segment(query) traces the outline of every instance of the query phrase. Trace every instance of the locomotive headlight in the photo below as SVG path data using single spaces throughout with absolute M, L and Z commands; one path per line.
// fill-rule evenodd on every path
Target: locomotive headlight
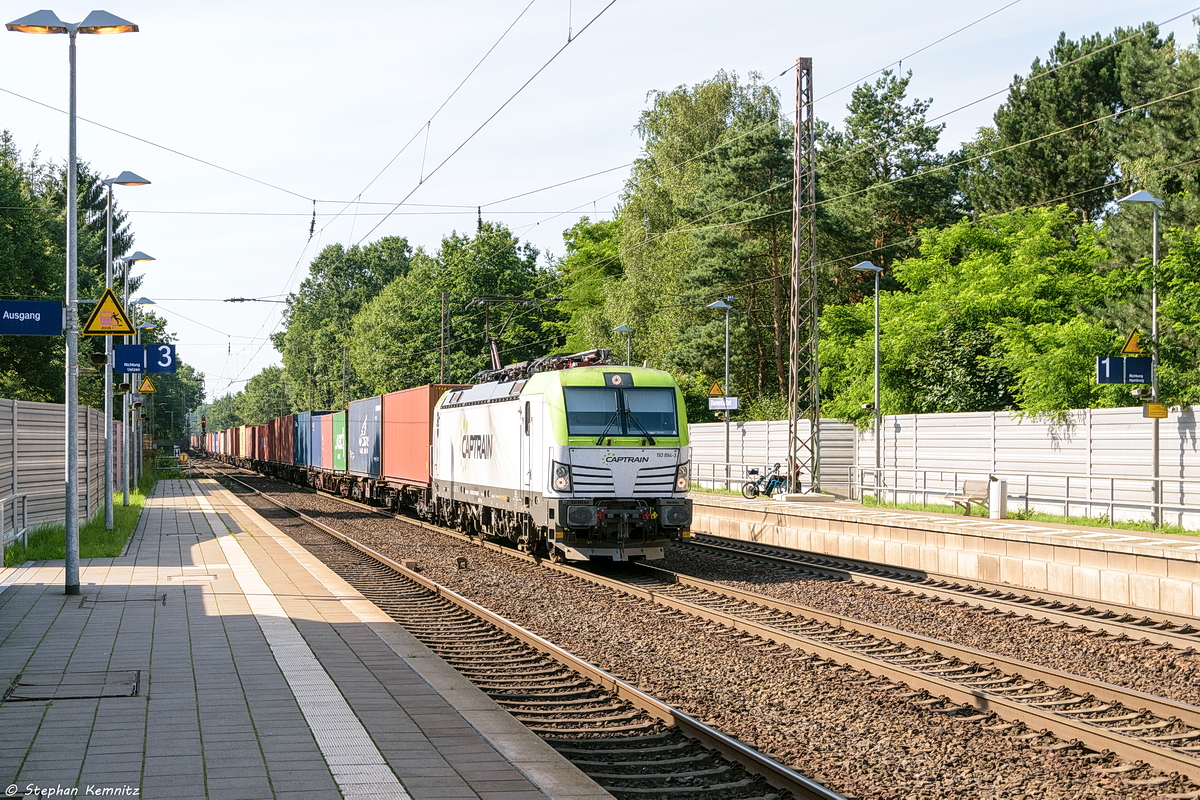
M 552 484 L 554 489 L 561 492 L 567 492 L 571 491 L 572 485 L 569 465 L 558 462 L 552 462 L 552 469 L 553 475 Z
M 677 467 L 675 483 L 675 487 L 677 491 L 685 491 L 689 488 L 690 468 L 690 463 L 684 463 Z

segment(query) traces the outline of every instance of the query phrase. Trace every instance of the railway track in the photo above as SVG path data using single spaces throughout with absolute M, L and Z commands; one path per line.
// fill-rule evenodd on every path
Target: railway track
M 330 527 L 227 475 L 227 479 L 306 522 L 308 527 L 294 527 L 287 532 L 365 596 L 609 792 L 620 798 L 661 798 L 711 800 L 775 800 L 789 797 L 831 800 L 842 797 L 580 659 Z
M 992 730 L 1007 730 L 1019 722 L 1033 729 L 1049 730 L 1063 741 L 1054 747 L 1065 749 L 1079 744 L 1098 752 L 1110 751 L 1125 759 L 1200 779 L 1200 708 L 1001 656 L 785 602 L 641 564 L 636 571 L 600 576 L 579 570 L 588 579 L 775 644 L 782 644 L 863 671 L 875 689 L 899 693 L 926 693 L 928 709 L 959 714 L 976 721 L 993 720 Z
M 840 683 L 921 708 L 927 713 L 969 723 L 1040 751 L 1076 759 L 1098 759 L 1099 774 L 1117 777 L 1122 785 L 1143 790 L 1170 783 L 1176 792 L 1162 797 L 1200 797 L 1194 784 L 1186 785 L 1170 775 L 1199 775 L 1200 726 L 1194 707 L 1008 659 L 880 627 L 864 629 L 862 623 L 787 604 L 771 609 L 772 598 L 731 596 L 729 587 L 674 575 L 643 570 L 640 577 L 612 583 L 611 590 L 660 604 L 670 614 L 706 619 L 713 628 L 727 631 L 745 647 L 772 650 L 798 648 Z M 593 583 L 611 580 L 569 567 L 551 566 Z M 824 575 L 846 579 L 838 568 L 825 568 Z M 1167 774 L 1146 777 L 1145 764 Z M 788 569 L 814 570 L 816 566 L 791 563 Z M 1126 763 L 1112 764 L 1106 753 L 1114 753 Z M 527 555 L 505 551 L 512 557 L 532 562 Z M 759 558 L 757 554 L 734 553 L 739 558 Z M 795 628 L 798 613 L 807 620 Z M 709 593 L 717 599 L 700 602 Z
M 1124 636 L 1152 644 L 1170 646 L 1186 652 L 1200 649 L 1200 620 L 1193 617 L 1156 612 L 1156 618 L 1147 616 L 1145 610 L 1134 607 L 1086 601 L 1047 592 L 1027 593 L 1010 586 L 979 581 L 967 582 L 957 578 L 850 559 L 814 554 L 698 533 L 693 539 L 679 545 L 681 549 L 720 554 L 727 558 L 734 558 L 853 581 L 861 585 L 902 595 L 931 598 L 974 606 L 979 605 L 1017 616 L 1029 616 L 1088 632 L 1102 631 L 1116 637 Z

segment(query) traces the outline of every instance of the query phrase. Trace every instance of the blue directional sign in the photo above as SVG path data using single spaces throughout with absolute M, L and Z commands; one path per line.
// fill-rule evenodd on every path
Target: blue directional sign
M 1145 384 L 1147 385 L 1152 383 L 1152 359 L 1148 357 L 1125 357 L 1125 366 L 1126 378 L 1125 383 L 1130 384 Z
M 176 373 L 176 359 L 175 346 L 171 344 L 155 344 L 146 346 L 146 373 Z
M 63 322 L 62 303 L 58 301 L 28 301 L 2 300 L 0 304 L 0 335 L 34 335 L 57 336 L 63 333 Z
M 1096 384 L 1152 384 L 1152 359 L 1147 357 L 1097 357 L 1096 368 Z
M 119 373 L 142 373 L 145 369 L 145 348 L 141 345 L 114 345 L 114 354 L 113 371 Z

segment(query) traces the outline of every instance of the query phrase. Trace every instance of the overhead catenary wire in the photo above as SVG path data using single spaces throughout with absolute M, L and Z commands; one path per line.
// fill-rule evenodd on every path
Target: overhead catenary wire
M 931 121 L 935 121 L 938 119 L 942 119 L 949 114 L 946 115 L 938 116 L 938 118 L 934 118 L 934 120 L 929 120 Z M 692 227 L 684 228 L 683 228 L 679 230 L 694 229 L 699 229 L 701 228 L 697 228 L 692 225 Z M 973 101 L 977 103 L 987 99 L 985 97 L 977 101 Z M 1058 65 L 1054 68 L 1060 68 L 1063 66 L 1067 66 L 1067 64 L 1063 64 L 1065 65 Z M 1039 76 L 1034 76 L 1034 78 L 1041 77 L 1043 77 L 1045 73 L 1044 73 Z M 1010 87 L 1005 90 L 1001 91 L 1006 91 L 1012 89 L 1012 86 L 1008 86 Z M 960 107 L 960 109 L 954 109 L 957 110 L 961 110 L 961 108 L 965 108 L 968 106 L 963 106 L 965 107 Z M 360 240 L 361 243 L 361 241 L 367 239 L 364 235 L 364 239 Z M 996 92 L 996 94 L 1001 94 L 1001 92 Z M 994 93 L 994 95 L 990 95 L 989 97 L 994 96 L 996 95 Z M 1087 55 L 1094 55 L 1094 51 L 1093 53 Z M 594 203 L 594 200 L 591 202 Z M 724 224 L 728 224 L 726 223 L 721 223 Z M 1003 7 L 1007 7 L 1009 6 L 1005 6 Z M 1125 41 L 1127 40 L 1123 40 L 1121 41 Z M 1086 56 L 1083 57 L 1086 58 Z M 1008 4 L 1011 5 L 1013 4 Z M 954 112 L 949 112 L 952 113 Z M 837 198 L 832 198 L 835 199 Z M 696 221 L 691 221 L 694 222 Z

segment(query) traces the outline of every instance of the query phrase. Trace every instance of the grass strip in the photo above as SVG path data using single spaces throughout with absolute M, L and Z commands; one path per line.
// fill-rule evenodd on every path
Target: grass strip
M 1063 524 L 1084 527 L 1109 528 L 1117 531 L 1148 532 L 1163 534 L 1196 536 L 1200 535 L 1200 531 L 1185 528 L 1175 524 L 1164 524 L 1156 527 L 1149 521 L 1122 520 L 1114 522 L 1107 515 L 1093 516 L 1064 516 L 1033 510 L 1009 509 L 1006 519 Z M 962 515 L 960 507 L 931 503 L 924 504 L 909 502 L 899 503 L 880 501 L 871 495 L 864 495 L 861 502 L 864 506 L 939 513 L 950 513 Z M 989 513 L 987 507 L 972 504 L 971 516 L 987 517 Z
M 113 530 L 106 530 L 104 524 L 104 511 L 101 507 L 90 520 L 80 527 L 80 558 L 106 558 L 120 555 L 136 526 L 146 499 L 152 493 L 156 480 L 148 470 L 140 485 L 130 491 L 130 505 L 123 506 L 123 493 L 114 493 Z M 30 531 L 27 545 L 19 541 L 13 543 L 4 551 L 4 567 L 15 566 L 27 561 L 60 560 L 65 558 L 65 526 L 61 523 L 42 525 Z

